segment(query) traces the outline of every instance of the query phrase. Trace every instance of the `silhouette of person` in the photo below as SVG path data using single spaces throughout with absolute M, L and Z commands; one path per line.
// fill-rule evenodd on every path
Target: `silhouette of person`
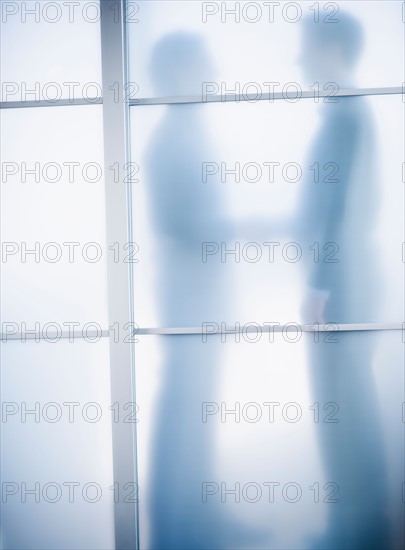
M 308 154 L 308 167 L 317 161 L 322 169 L 328 163 L 334 163 L 334 178 L 309 179 L 303 184 L 296 229 L 298 242 L 308 249 L 314 242 L 319 244 L 320 256 L 318 261 L 308 261 L 305 267 L 306 291 L 302 307 L 303 323 L 370 323 L 378 321 L 380 280 L 373 230 L 378 211 L 378 179 L 376 165 L 375 131 L 367 98 L 346 96 L 320 104 L 321 125 Z M 377 395 L 372 369 L 376 333 L 360 331 L 356 332 L 320 332 L 319 343 L 313 342 L 313 335 L 308 335 L 309 359 L 314 399 L 320 403 L 335 403 L 339 406 L 338 423 L 319 423 L 319 440 L 326 478 L 339 486 L 338 502 L 329 504 L 328 530 L 312 548 L 359 550 L 390 548 L 387 508 L 387 478 L 384 460 L 384 445 L 378 416 Z M 303 21 L 301 63 L 305 78 L 310 83 L 319 82 L 321 87 L 328 82 L 337 83 L 340 89 L 355 87 L 354 71 L 363 46 L 362 26 L 356 19 L 339 10 L 337 23 L 315 22 L 309 17 Z
M 161 323 L 165 327 L 200 327 L 202 322 L 225 320 L 227 316 L 229 279 L 221 260 L 202 262 L 202 243 L 229 241 L 232 237 L 232 227 L 225 219 L 221 186 L 202 182 L 202 162 L 213 160 L 215 151 L 202 115 L 207 105 L 189 104 L 169 104 L 153 135 L 146 154 L 145 164 L 148 175 L 148 200 L 152 224 L 158 241 L 156 253 L 159 274 L 158 293 Z M 202 423 L 202 402 L 216 400 L 221 363 L 220 358 L 221 344 L 215 336 L 202 343 L 201 335 L 163 336 L 164 364 L 153 438 L 150 476 L 151 490 L 150 515 L 151 534 L 150 549 L 177 549 L 226 548 L 232 544 L 229 540 L 230 528 L 222 514 L 209 502 L 202 502 L 202 483 L 215 480 L 214 460 L 215 434 L 210 423 Z M 189 33 L 177 32 L 164 36 L 153 49 L 151 70 L 156 90 L 161 96 L 201 95 L 202 82 L 213 80 L 213 68 L 203 40 L 199 36 Z

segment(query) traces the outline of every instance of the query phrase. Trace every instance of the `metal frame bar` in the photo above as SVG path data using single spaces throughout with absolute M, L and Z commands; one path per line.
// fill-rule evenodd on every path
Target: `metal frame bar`
M 314 91 L 301 90 L 298 98 L 296 92 L 286 92 L 262 93 L 259 98 L 254 94 L 224 94 L 208 95 L 205 101 L 201 95 L 192 96 L 174 97 L 148 98 L 131 99 L 129 103 L 131 107 L 145 105 L 160 105 L 175 104 L 233 102 L 255 102 L 266 101 L 271 102 L 279 100 L 291 100 L 289 101 L 304 99 L 314 99 L 315 96 Z M 332 97 L 331 93 L 323 90 L 316 94 L 316 98 L 325 98 L 359 96 L 382 95 L 400 95 L 405 94 L 405 86 L 399 86 L 397 87 L 361 88 L 357 89 L 342 89 L 337 91 Z
M 117 101 L 108 93 L 103 100 L 103 117 L 106 217 L 106 232 L 108 245 L 117 242 L 123 245 L 131 240 L 128 205 L 130 196 L 130 185 L 123 182 L 115 183 L 113 174 L 109 167 L 115 163 L 122 167 L 128 160 L 128 104 L 121 99 Z M 101 13 L 102 87 L 107 90 L 113 83 L 117 83 L 122 91 L 127 80 L 126 33 L 124 18 L 125 0 L 119 2 L 120 16 L 116 18 L 117 0 L 103 0 L 103 9 Z M 123 341 L 115 342 L 112 330 L 110 336 L 110 373 L 112 402 L 124 404 L 135 401 L 134 353 L 133 345 Z M 112 424 L 113 470 L 114 481 L 122 491 L 126 483 L 137 483 L 136 424 L 119 422 Z M 123 262 L 114 262 L 111 258 L 107 264 L 108 274 L 108 300 L 109 322 L 122 326 L 133 319 L 133 307 L 131 298 L 132 272 L 130 265 Z M 122 496 L 114 504 L 115 548 L 121 550 L 136 550 L 139 546 L 139 529 L 137 504 L 123 501 Z
M 296 92 L 287 92 L 264 93 L 258 98 L 253 94 L 224 94 L 210 95 L 204 100 L 202 96 L 172 96 L 155 98 L 149 97 L 129 100 L 127 104 L 131 107 L 146 105 L 158 105 L 179 104 L 200 103 L 253 102 L 266 101 L 271 102 L 279 100 L 293 100 L 297 99 Z M 95 105 L 103 104 L 103 98 L 99 97 L 92 99 L 81 98 L 71 99 L 62 99 L 52 102 L 48 100 L 14 101 L 0 102 L 0 109 L 28 108 L 41 107 L 64 106 Z M 368 96 L 377 95 L 405 95 L 405 85 L 396 87 L 387 87 L 348 89 L 338 90 L 333 97 Z M 314 91 L 302 90 L 298 99 L 314 99 Z M 316 98 L 332 98 L 331 94 L 326 91 L 321 90 L 316 94 Z
M 52 107 L 75 106 L 80 106 L 99 105 L 103 103 L 103 98 L 99 97 L 93 99 L 79 98 L 72 99 L 64 98 L 54 101 L 44 100 L 14 101 L 0 102 L 0 109 L 32 108 L 37 107 Z
M 259 330 L 264 333 L 268 333 L 273 332 L 277 333 L 282 332 L 289 326 L 295 326 L 300 328 L 304 332 L 315 332 L 314 328 L 315 324 L 301 324 L 296 322 L 276 324 L 275 320 L 265 325 L 245 323 L 240 323 L 240 325 L 231 325 L 223 327 L 212 321 L 212 325 L 217 324 L 218 328 L 214 331 L 208 332 L 203 326 L 199 327 L 171 328 L 142 328 L 138 329 L 135 336 L 142 335 L 203 335 L 208 336 L 222 334 L 233 334 L 242 328 L 244 333 L 254 333 Z M 316 330 L 322 332 L 328 332 L 371 331 L 394 330 L 405 330 L 405 323 L 376 323 L 354 324 L 334 324 L 321 324 L 317 325 Z
M 58 339 L 70 339 L 72 340 L 89 338 L 90 339 L 99 337 L 100 338 L 110 337 L 110 331 L 104 329 L 100 331 L 94 330 L 89 330 L 85 333 L 78 331 L 69 333 L 69 331 L 60 331 L 62 332 L 51 331 L 47 332 L 46 339 L 41 333 L 27 332 L 29 333 L 20 332 L 12 334 L 0 333 L 0 341 L 4 343 L 15 340 L 31 340 L 42 341 L 40 340 L 50 341 Z
M 156 335 L 174 335 L 178 336 L 187 335 L 203 335 L 208 336 L 222 334 L 233 334 L 242 327 L 244 332 L 249 333 L 253 333 L 260 330 L 264 333 L 271 332 L 282 332 L 289 326 L 298 326 L 304 332 L 315 332 L 314 325 L 302 324 L 295 322 L 278 324 L 274 321 L 264 325 L 256 324 L 249 327 L 249 323 L 240 323 L 240 325 L 226 325 L 224 328 L 217 323 L 218 329 L 208 332 L 203 326 L 197 327 L 182 327 L 138 328 L 133 336 Z M 343 332 L 370 331 L 405 330 L 405 322 L 403 323 L 384 323 L 340 324 L 318 324 L 315 331 L 326 332 Z M 58 332 L 47 331 L 47 340 L 52 340 L 52 337 L 63 339 L 78 339 L 114 336 L 114 332 L 102 329 L 101 331 L 93 330 L 86 331 L 86 335 L 79 332 L 71 334 L 67 331 Z M 40 333 L 35 334 L 31 332 L 27 333 L 22 332 L 12 334 L 0 333 L 0 338 L 3 342 L 26 339 L 27 340 L 46 340 Z M 216 322 L 212 320 L 212 325 Z

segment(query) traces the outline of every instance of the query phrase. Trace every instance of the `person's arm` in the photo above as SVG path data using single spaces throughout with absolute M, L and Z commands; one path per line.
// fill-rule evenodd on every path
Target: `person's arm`
M 327 162 L 337 163 L 338 171 L 335 177 L 338 181 L 334 182 L 321 182 L 318 194 L 312 198 L 310 210 L 305 213 L 303 224 L 307 223 L 312 227 L 311 236 L 316 238 L 319 248 L 324 253 L 320 255 L 319 261 L 311 264 L 308 282 L 308 287 L 302 308 L 302 315 L 306 322 L 325 322 L 324 312 L 327 301 L 333 291 L 333 271 L 337 269 L 337 263 L 325 263 L 324 252 L 324 246 L 331 242 L 337 251 L 335 259 L 339 262 L 344 251 L 345 243 L 340 242 L 341 228 L 347 206 L 349 187 L 352 182 L 353 170 L 356 162 L 360 136 L 358 119 L 350 111 L 343 112 L 335 116 L 326 127 L 323 143 L 319 152 L 317 160 L 322 165 Z
M 340 242 L 341 234 L 340 230 L 344 219 L 349 192 L 349 187 L 352 182 L 353 172 L 357 157 L 360 136 L 358 121 L 352 113 L 343 112 L 332 121 L 328 128 L 327 143 L 322 154 L 323 158 L 319 159 L 319 163 L 332 162 L 337 163 L 338 171 L 335 177 L 338 181 L 334 182 L 323 182 L 319 185 L 326 186 L 320 190 L 323 198 L 318 203 L 319 213 L 313 212 L 312 216 L 317 220 L 308 220 L 308 223 L 316 223 L 319 246 L 321 250 L 328 243 L 332 243 L 337 247 L 336 260 L 340 261 L 340 253 L 344 253 L 345 243 Z M 330 274 L 336 263 L 325 263 L 322 254 L 318 263 L 314 263 L 309 283 L 311 288 L 326 292 L 330 291 Z

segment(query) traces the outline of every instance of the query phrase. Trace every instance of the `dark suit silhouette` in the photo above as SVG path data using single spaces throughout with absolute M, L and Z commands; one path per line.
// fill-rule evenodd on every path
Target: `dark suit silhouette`
M 378 256 L 374 242 L 373 229 L 378 212 L 378 177 L 376 163 L 375 133 L 367 98 L 361 97 L 340 97 L 336 103 L 321 104 L 321 126 L 308 154 L 308 165 L 318 162 L 321 167 L 332 162 L 338 169 L 333 178 L 338 181 L 306 181 L 303 186 L 295 237 L 307 247 L 318 242 L 321 253 L 318 262 L 309 261 L 305 267 L 307 294 L 302 320 L 307 323 L 370 323 L 378 321 L 380 276 L 378 270 Z M 327 479 L 339 485 L 339 503 L 329 505 L 329 520 L 327 532 L 313 548 L 326 548 L 354 550 L 391 548 L 387 514 L 387 480 L 382 433 L 379 424 L 378 400 L 372 368 L 377 333 L 363 332 L 334 332 L 333 337 L 338 343 L 327 341 L 328 333 L 321 333 L 319 343 L 313 343 L 313 336 L 308 336 L 309 359 L 314 400 L 322 403 L 335 402 L 339 407 L 339 423 L 333 424 L 319 423 L 319 439 Z M 353 67 L 354 50 L 359 48 L 361 28 L 357 22 L 340 12 L 335 28 L 307 23 L 306 33 L 307 56 L 311 56 L 310 44 L 316 48 L 319 64 L 330 78 L 335 63 L 327 58 L 330 53 L 340 70 L 347 69 L 345 88 Z M 322 81 L 322 70 L 314 76 Z M 306 65 L 316 73 L 316 66 Z

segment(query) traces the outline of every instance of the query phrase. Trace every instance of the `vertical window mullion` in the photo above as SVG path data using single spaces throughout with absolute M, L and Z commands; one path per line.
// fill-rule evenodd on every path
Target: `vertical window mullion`
M 109 326 L 119 327 L 110 331 L 111 402 L 123 413 L 125 404 L 134 402 L 134 365 L 132 344 L 124 341 L 132 321 L 131 277 L 130 264 L 123 261 L 124 254 L 128 254 L 123 247 L 130 241 L 129 234 L 128 196 L 130 192 L 129 184 L 124 183 L 123 170 L 128 158 L 127 142 L 128 138 L 127 122 L 128 116 L 128 105 L 123 99 L 123 91 L 126 80 L 126 56 L 124 18 L 124 0 L 103 0 L 101 14 L 101 35 L 105 180 L 107 247 L 117 246 L 120 252 L 119 259 L 108 247 L 108 300 Z M 115 525 L 115 546 L 121 550 L 134 550 L 138 548 L 138 534 L 136 497 L 137 493 L 136 450 L 136 435 L 134 423 L 126 423 L 120 418 L 112 423 L 114 489 L 115 501 L 114 507 Z M 111 169 L 113 165 L 118 166 L 120 176 L 116 182 L 116 171 Z M 120 93 L 118 99 L 115 92 L 118 88 Z

